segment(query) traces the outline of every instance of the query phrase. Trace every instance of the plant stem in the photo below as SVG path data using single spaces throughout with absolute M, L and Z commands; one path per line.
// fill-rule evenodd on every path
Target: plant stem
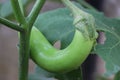
M 25 31 L 20 33 L 20 47 L 19 54 L 20 52 L 19 57 L 19 62 L 20 60 L 19 65 L 19 80 L 28 80 L 28 69 L 29 55 L 30 51 L 29 53 L 30 49 L 30 35 L 31 29 L 39 13 L 39 12 L 44 4 L 45 0 L 37 0 L 37 1 L 34 7 L 33 8 L 31 13 L 32 13 L 30 20 L 31 21 L 25 21 L 29 23 L 22 24 L 20 25 L 24 27 L 23 28 L 25 29 Z
M 19 49 L 19 80 L 28 80 L 28 67 L 29 61 L 30 41 L 30 35 L 31 29 L 39 13 L 39 12 L 44 4 L 46 0 L 37 0 L 30 14 L 28 19 L 25 19 L 23 12 L 23 6 L 21 2 L 21 0 L 17 1 L 19 0 L 11 0 L 11 2 L 13 9 L 15 15 L 17 20 L 20 24 L 20 27 L 24 28 L 23 29 L 22 33 L 21 31 L 20 33 L 20 37 L 19 46 L 20 44 Z M 8 26 L 10 26 L 9 24 Z M 14 28 L 16 28 L 15 26 Z M 6 20 L 5 21 L 6 23 Z
M 75 18 L 79 16 L 81 13 L 81 17 L 82 16 L 87 13 L 84 12 L 73 4 L 70 0 L 62 0 L 62 1 L 65 5 L 67 7 L 70 9 L 74 17 Z M 79 11 L 79 12 L 78 13 L 78 11 Z
M 22 32 L 23 30 L 23 28 L 13 22 L 1 17 L 0 18 L 0 23 L 7 26 L 8 27 L 15 30 Z
M 82 70 L 82 66 L 80 66 L 80 80 L 83 80 L 83 75 Z
M 17 20 L 20 24 L 25 24 L 26 22 L 25 17 L 24 17 L 20 8 L 18 0 L 11 0 L 11 3 L 13 8 L 14 14 Z
M 25 31 L 20 33 L 20 40 L 19 44 L 20 42 L 19 51 L 19 80 L 28 80 L 28 71 L 29 57 L 29 50 L 30 46 L 29 48 L 30 44 L 29 46 L 30 35 L 30 31 L 26 30 Z
M 77 0 L 81 5 L 89 9 L 97 11 L 95 8 L 83 0 Z
M 35 21 L 38 15 L 44 4 L 46 0 L 37 0 L 33 8 L 27 18 L 28 18 L 28 24 L 30 25 L 29 28 L 30 26 L 30 30 Z
M 24 15 L 24 10 L 22 0 L 18 0 L 20 7 L 23 17 Z

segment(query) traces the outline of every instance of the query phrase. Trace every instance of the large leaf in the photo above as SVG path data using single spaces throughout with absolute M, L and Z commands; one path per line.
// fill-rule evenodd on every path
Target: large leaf
M 62 48 L 66 47 L 71 41 L 73 37 L 74 31 L 74 27 L 72 23 L 73 23 L 73 19 L 71 15 L 69 10 L 65 9 L 60 9 L 52 11 L 39 15 L 37 20 L 35 24 L 36 28 L 37 26 L 38 28 L 42 33 L 43 31 L 43 33 L 49 41 L 53 44 L 55 41 L 60 40 L 62 44 L 61 43 L 62 47 Z
M 7 17 L 12 14 L 13 10 L 12 12 L 12 7 L 10 1 L 10 0 L 7 1 L 1 4 L 0 12 L 0 16 L 3 17 Z M 23 4 L 25 5 L 26 4 L 28 0 L 22 0 Z
M 112 18 L 108 18 L 103 15 L 103 13 L 98 12 L 84 9 L 83 10 L 93 15 L 95 19 L 96 27 L 98 31 L 104 31 L 106 39 L 105 44 L 98 44 L 96 48 L 96 51 L 95 52 L 106 62 L 106 66 L 107 72 L 104 74 L 108 76 L 115 73 L 119 70 L 120 70 L 120 62 L 119 64 L 120 58 L 119 59 L 120 55 L 120 48 L 119 50 L 120 46 L 120 20 L 118 19 L 113 18 L 112 20 Z M 80 7 L 82 10 L 81 6 Z
M 105 44 L 98 44 L 95 52 L 106 62 L 107 74 L 109 75 L 117 72 L 120 68 L 120 62 L 119 64 L 120 58 L 120 48 L 120 29 L 119 24 L 120 26 L 120 20 L 107 18 L 102 14 L 98 12 L 87 10 L 83 9 L 94 16 L 96 22 L 96 26 L 97 30 L 106 32 L 105 33 L 106 39 Z M 74 33 L 74 27 L 72 23 L 73 21 L 73 16 L 72 18 L 71 13 L 68 9 L 64 8 L 63 9 L 59 9 L 52 11 L 50 11 L 46 13 L 39 15 L 39 16 L 35 24 L 35 25 L 46 37 L 52 44 L 56 41 L 59 40 L 61 41 L 62 48 L 65 48 L 71 41 L 73 37 Z M 66 80 L 70 78 L 68 76 Z M 78 74 L 72 73 L 76 75 Z
M 106 39 L 104 44 L 101 44 L 97 45 L 96 49 L 96 53 L 103 58 L 106 63 L 106 68 L 108 71 L 107 75 L 109 75 L 115 73 L 119 70 L 120 70 L 120 62 L 119 64 L 120 58 L 119 59 L 120 55 L 120 20 L 116 19 L 114 19 L 106 18 L 105 16 L 101 15 L 100 16 L 98 12 L 97 16 L 95 13 L 92 13 L 96 19 L 97 28 L 100 30 L 103 30 L 105 33 Z

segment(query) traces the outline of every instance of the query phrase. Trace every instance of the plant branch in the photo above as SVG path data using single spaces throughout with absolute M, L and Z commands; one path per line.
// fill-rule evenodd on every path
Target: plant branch
M 80 80 L 83 80 L 83 75 L 82 66 L 80 66 L 79 70 L 80 68 Z
M 4 18 L 0 17 L 0 23 L 7 26 L 8 27 L 15 30 L 22 32 L 23 30 L 23 28 L 13 22 L 10 21 Z
M 83 16 L 85 13 L 86 12 L 84 12 L 73 4 L 70 0 L 61 0 L 65 5 L 67 7 L 70 9 L 74 17 L 74 18 L 78 16 L 79 15 Z M 79 12 L 78 13 L 78 11 L 79 11 Z
M 20 7 L 21 11 L 24 17 L 25 13 L 24 15 L 24 10 L 22 0 L 18 0 Z
M 24 17 L 20 8 L 18 0 L 11 0 L 11 3 L 13 8 L 14 14 L 17 20 L 20 24 L 25 24 L 26 22 L 25 17 Z
M 83 0 L 77 0 L 81 5 L 89 9 L 97 11 L 97 9 L 96 9 L 92 6 Z
M 20 42 L 19 56 L 19 80 L 28 80 L 28 66 L 29 62 L 28 64 L 29 60 L 29 55 L 30 51 L 29 53 L 30 49 L 30 35 L 31 29 L 39 13 L 39 12 L 44 4 L 45 0 L 37 0 L 37 1 L 34 6 L 32 10 L 28 19 L 25 20 L 29 20 L 25 22 L 27 23 L 24 23 L 24 20 L 21 25 L 24 29 L 24 31 L 20 33 L 20 41 L 19 44 Z M 24 18 L 23 16 L 22 20 Z
M 29 52 L 30 54 L 29 50 L 30 52 L 29 47 L 30 49 L 29 45 L 30 47 L 29 43 L 30 37 L 30 32 L 26 30 L 25 31 L 20 33 L 20 40 L 19 45 L 20 43 L 19 50 L 19 80 L 28 80 L 28 71 L 29 57 Z
M 30 29 L 31 29 L 38 15 L 44 4 L 46 0 L 37 0 L 33 8 L 27 18 L 28 18 L 28 23 L 30 26 L 29 25 Z

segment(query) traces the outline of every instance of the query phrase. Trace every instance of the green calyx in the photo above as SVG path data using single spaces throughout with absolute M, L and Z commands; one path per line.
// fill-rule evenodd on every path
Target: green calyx
M 98 35 L 95 28 L 95 20 L 92 15 L 89 14 L 81 10 L 77 7 L 69 0 L 62 0 L 62 1 L 71 11 L 74 17 L 74 19 L 73 23 L 76 28 L 77 29 L 82 32 L 83 36 L 87 39 L 96 40 L 96 39 L 98 36 Z
M 86 39 L 92 39 L 96 40 L 97 36 L 98 36 L 95 28 L 94 19 L 91 15 L 88 14 L 88 15 L 81 19 L 79 18 L 75 18 L 74 20 L 74 24 L 76 28 L 77 29 L 82 32 L 82 33 Z M 78 15 L 78 17 L 79 17 L 79 16 Z

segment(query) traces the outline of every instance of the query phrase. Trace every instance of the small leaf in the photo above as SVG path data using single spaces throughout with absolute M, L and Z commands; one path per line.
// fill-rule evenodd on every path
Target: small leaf
M 56 74 L 58 73 L 54 74 L 56 73 L 51 73 L 37 66 L 34 73 L 30 74 L 29 76 L 29 80 L 81 80 L 80 76 L 81 78 L 80 74 L 81 76 L 81 72 L 80 69 L 77 69 L 65 74 Z
M 39 67 L 36 67 L 36 69 L 34 73 L 29 75 L 29 80 L 57 80 L 54 78 L 54 74 L 46 71 Z

